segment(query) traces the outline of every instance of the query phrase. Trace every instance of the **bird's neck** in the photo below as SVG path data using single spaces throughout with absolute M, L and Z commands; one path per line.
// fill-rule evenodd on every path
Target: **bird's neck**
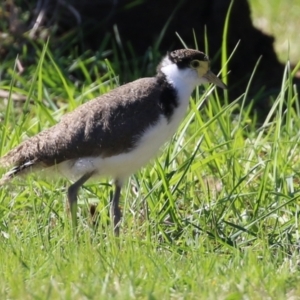
M 191 78 L 190 70 L 179 69 L 176 64 L 172 64 L 170 65 L 162 66 L 160 70 L 160 71 L 165 77 L 168 83 L 176 89 L 179 99 L 188 99 L 198 83 Z

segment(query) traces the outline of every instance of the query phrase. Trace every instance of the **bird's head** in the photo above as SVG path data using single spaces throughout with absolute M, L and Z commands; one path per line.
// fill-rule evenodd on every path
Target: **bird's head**
M 216 85 L 221 88 L 226 89 L 227 87 L 210 69 L 210 62 L 208 56 L 201 52 L 197 50 L 189 49 L 179 49 L 181 50 L 176 50 L 169 53 L 165 56 L 158 67 L 158 72 L 161 72 L 166 75 L 167 79 L 175 84 L 178 80 L 185 81 L 190 84 L 194 87 L 203 83 L 212 83 Z

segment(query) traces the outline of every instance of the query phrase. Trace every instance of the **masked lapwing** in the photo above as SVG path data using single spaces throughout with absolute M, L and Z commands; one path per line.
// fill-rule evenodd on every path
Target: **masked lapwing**
M 190 49 L 183 49 L 170 52 L 162 60 L 157 68 L 157 74 L 153 77 L 139 79 L 116 88 L 82 105 L 64 116 L 59 123 L 24 141 L 0 159 L 0 166 L 5 167 L 14 167 L 0 179 L 0 186 L 14 177 L 25 174 L 29 171 L 38 171 L 44 169 L 54 169 L 74 182 L 67 190 L 67 198 L 74 226 L 77 218 L 77 196 L 79 188 L 90 179 L 104 176 L 111 177 L 114 181 L 115 191 L 111 201 L 110 215 L 113 221 L 114 231 L 118 235 L 121 216 L 119 202 L 122 185 L 127 178 L 147 163 L 158 151 L 161 146 L 172 137 L 178 127 L 186 112 L 191 94 L 196 86 L 205 83 L 212 83 L 224 89 L 226 85 L 211 71 L 208 56 L 199 51 Z

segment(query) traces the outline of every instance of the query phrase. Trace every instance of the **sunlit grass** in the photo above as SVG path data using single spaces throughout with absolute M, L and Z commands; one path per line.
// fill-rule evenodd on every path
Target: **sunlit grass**
M 213 86 L 200 88 L 190 100 L 190 109 L 171 143 L 165 146 L 160 156 L 141 171 L 132 176 L 123 190 L 121 203 L 123 214 L 121 237 L 115 240 L 109 225 L 108 210 L 111 187 L 106 179 L 101 184 L 88 184 L 80 193 L 78 238 L 74 240 L 64 205 L 67 181 L 44 179 L 37 174 L 18 180 L 0 190 L 0 258 L 0 298 L 23 299 L 86 299 L 139 298 L 162 299 L 174 298 L 199 299 L 285 298 L 300 294 L 298 262 L 299 240 L 299 169 L 300 113 L 297 94 L 292 86 L 289 66 L 287 64 L 279 94 L 263 125 L 258 126 L 248 110 L 242 109 L 244 96 L 232 100 L 230 105 L 221 105 L 219 92 Z M 67 71 L 58 64 L 45 47 L 39 54 L 38 62 L 24 78 L 11 68 L 12 80 L 1 84 L 1 88 L 28 96 L 28 102 L 17 102 L 11 99 L 2 106 L 0 131 L 2 155 L 25 138 L 55 124 L 61 116 L 87 100 L 106 92 L 118 84 L 118 80 L 109 62 L 100 59 L 97 64 L 104 71 L 91 81 L 89 66 L 93 59 L 79 58 L 71 66 L 86 75 L 86 84 L 75 83 L 66 76 Z M 94 230 L 89 219 L 87 202 L 97 203 L 100 217 L 98 228 Z
M 74 239 L 69 218 L 65 212 L 66 188 L 70 183 L 65 179 L 45 178 L 39 174 L 30 175 L 0 189 L 0 299 L 297 299 L 300 293 L 299 282 L 299 173 L 300 112 L 298 95 L 292 83 L 292 73 L 287 62 L 282 79 L 281 90 L 264 122 L 257 124 L 256 118 L 244 104 L 248 90 L 237 99 L 228 99 L 228 95 L 212 86 L 200 87 L 190 100 L 190 108 L 172 141 L 164 146 L 159 156 L 129 179 L 122 191 L 121 207 L 123 214 L 120 238 L 114 238 L 109 222 L 108 208 L 112 190 L 109 180 L 87 184 L 80 192 L 77 235 Z M 108 61 L 99 53 L 87 53 L 71 59 L 49 51 L 46 45 L 36 48 L 35 62 L 20 73 L 15 62 L 7 61 L 0 66 L 1 76 L 0 89 L 26 97 L 23 101 L 10 97 L 0 104 L 0 153 L 4 154 L 23 140 L 55 124 L 63 115 L 83 103 L 112 89 L 121 83 L 138 78 L 157 63 L 158 50 L 148 51 L 140 61 L 133 61 L 130 56 L 119 60 L 118 51 L 113 51 L 113 59 Z M 89 203 L 97 204 L 99 216 L 98 228 L 94 228 L 88 215 Z M 227 74 L 226 63 L 231 54 L 226 51 L 226 22 L 222 50 L 223 73 Z M 128 69 L 126 78 L 118 78 L 118 71 Z M 24 49 L 19 58 L 27 55 Z

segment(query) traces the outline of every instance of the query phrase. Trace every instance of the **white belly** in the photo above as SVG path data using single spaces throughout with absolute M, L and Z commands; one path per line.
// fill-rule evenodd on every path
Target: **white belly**
M 168 123 L 166 118 L 162 116 L 161 117 L 158 123 L 148 129 L 143 135 L 136 146 L 132 151 L 114 156 L 104 158 L 98 157 L 87 157 L 61 163 L 57 167 L 60 173 L 72 180 L 76 180 L 88 172 L 94 171 L 95 173 L 94 177 L 102 177 L 107 176 L 122 182 L 125 179 L 143 166 L 156 155 L 159 149 L 165 142 L 169 140 L 176 130 L 180 121 L 185 113 L 185 109 L 181 107 L 177 109 L 170 122 Z

